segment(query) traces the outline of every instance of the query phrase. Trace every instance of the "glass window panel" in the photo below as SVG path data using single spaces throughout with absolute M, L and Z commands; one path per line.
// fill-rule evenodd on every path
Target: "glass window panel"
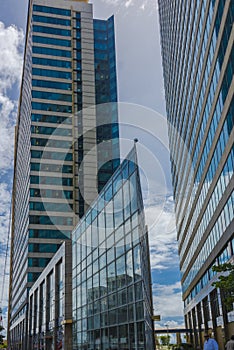
M 66 16 L 71 16 L 71 12 L 70 10 L 58 8 L 45 6 L 37 5 L 33 5 L 33 10 L 38 12 L 49 13 L 61 15 Z
M 133 265 L 132 250 L 127 253 L 126 261 L 127 277 L 129 283 L 132 283 L 133 281 L 133 275 L 134 277 L 133 269 Z
M 123 199 L 122 190 L 119 190 L 117 194 L 114 197 L 114 209 L 115 213 L 121 211 L 122 213 L 123 203 Z
M 116 266 L 117 276 L 125 275 L 126 272 L 125 267 L 125 257 L 124 255 L 122 256 L 116 260 Z
M 131 205 L 131 209 L 133 214 L 137 209 L 138 205 L 137 198 L 137 191 L 136 193 L 137 189 L 136 179 L 136 175 L 135 173 L 131 176 L 130 181 L 130 189 Z
M 124 239 L 123 239 L 119 241 L 116 246 L 116 258 L 117 258 L 122 255 L 125 251 L 125 248 Z
M 109 330 L 109 334 L 110 344 L 112 348 L 113 348 L 117 347 L 118 349 L 118 331 L 117 327 L 111 327 Z M 109 318 L 110 323 L 114 324 L 116 322 L 112 322 L 116 319 L 114 319 L 114 315 L 110 314 L 112 315 L 108 315 L 111 316 L 111 322 L 110 320 Z
M 141 320 L 144 319 L 144 306 L 143 302 L 140 302 L 136 303 L 136 318 L 137 320 Z
M 115 259 L 115 250 L 113 246 L 112 248 L 110 248 L 107 252 L 107 264 L 108 264 Z
M 42 33 L 55 35 L 64 36 L 71 36 L 71 30 L 59 28 L 36 25 L 33 25 L 33 32 L 37 32 Z
M 123 225 L 121 226 L 116 230 L 115 235 L 115 241 L 116 243 L 122 239 L 123 239 L 124 235 L 124 229 Z
M 134 249 L 134 275 L 136 280 L 140 279 L 141 277 L 141 262 L 140 251 L 140 247 L 138 244 Z
M 128 337 L 129 339 L 128 332 L 128 326 L 126 325 L 121 325 L 119 328 L 119 342 L 122 350 L 123 349 L 127 349 L 128 347 Z M 119 321 L 125 318 L 123 316 L 125 311 L 127 315 L 127 311 L 126 308 L 123 308 L 120 314 Z
M 109 321 L 110 325 L 113 325 L 117 323 L 117 317 L 118 313 L 117 310 L 110 310 L 109 313 Z M 110 338 L 111 342 L 112 344 L 112 341 Z
M 143 291 L 142 284 L 141 282 L 136 284 L 135 285 L 135 299 L 136 301 L 139 300 L 143 299 Z

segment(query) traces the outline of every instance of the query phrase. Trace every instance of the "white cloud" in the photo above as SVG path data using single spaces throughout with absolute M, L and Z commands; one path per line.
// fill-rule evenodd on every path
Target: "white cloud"
M 0 248 L 1 248 L 3 244 L 4 247 L 7 243 L 8 230 L 10 214 L 11 196 L 11 194 L 6 183 L 1 183 L 0 186 Z M 0 249 L 0 253 L 1 255 L 1 251 Z
M 6 28 L 2 22 L 0 22 L 0 91 L 4 93 L 16 83 L 18 84 L 20 82 L 22 67 L 22 55 L 24 40 L 24 36 L 23 31 L 14 26 L 10 26 Z
M 133 0 L 127 0 L 125 3 L 125 5 L 127 8 L 132 5 L 133 5 Z
M 109 5 L 116 6 L 118 6 L 121 11 L 121 9 L 125 10 L 126 8 L 133 7 L 133 6 L 141 11 L 147 9 L 145 8 L 151 9 L 156 7 L 156 1 L 154 0 L 114 0 L 101 0 L 105 3 Z
M 7 312 L 6 308 L 8 304 L 8 296 L 9 274 L 9 253 L 6 261 L 6 253 L 8 236 L 9 224 L 10 216 L 11 194 L 6 183 L 0 183 L 0 296 L 1 306 L 3 309 L 3 324 L 6 329 L 7 323 Z M 5 280 L 4 277 L 4 272 L 5 274 Z
M 1 306 L 3 309 L 3 318 L 7 318 L 5 307 L 6 308 L 8 304 L 8 294 L 9 276 L 9 259 L 7 260 L 6 269 L 7 273 L 5 275 L 4 287 L 3 284 L 3 278 L 5 266 L 5 254 L 1 254 L 3 255 L 0 255 L 0 267 L 1 265 L 0 274 L 0 297 L 2 302 Z M 6 322 L 4 322 L 4 327 L 6 326 Z
M 23 52 L 24 38 L 23 31 L 13 26 L 6 27 L 1 21 L 0 24 L 0 121 L 1 119 L 0 128 L 0 287 L 0 296 L 1 306 L 3 309 L 3 316 L 4 326 L 6 327 L 8 296 L 9 274 L 9 253 L 6 263 L 6 271 L 5 270 L 5 260 L 10 217 L 11 195 L 9 188 L 12 181 L 13 156 L 14 142 L 14 131 L 16 119 L 18 103 L 11 96 L 17 95 L 21 76 L 23 57 Z M 4 286 L 3 281 L 4 272 L 6 272 L 5 276 Z
M 153 287 L 153 291 L 154 313 L 156 314 L 160 314 L 162 318 L 166 319 L 165 318 L 169 317 L 171 318 L 181 316 L 182 318 L 183 314 L 183 308 L 182 301 L 181 286 L 180 281 L 176 283 L 171 285 L 164 285 L 154 284 Z
M 0 215 L 6 215 L 8 212 L 9 211 L 9 207 L 11 195 L 8 189 L 8 187 L 6 183 L 0 183 Z
M 16 85 L 18 88 L 21 77 L 23 54 L 23 48 L 24 36 L 22 30 L 18 29 L 14 26 L 6 27 L 0 21 L 0 121 L 1 119 L 0 128 L 0 175 L 5 173 L 8 169 L 12 168 L 14 137 L 14 130 L 17 107 L 17 102 L 10 99 L 9 95 L 11 90 Z
M 162 203 L 146 206 L 146 222 L 150 229 L 149 232 L 149 239 L 151 255 L 151 268 L 159 270 L 169 269 L 171 266 L 175 267 L 176 263 L 179 265 L 178 250 L 178 246 L 176 238 L 176 232 L 174 210 L 174 204 L 172 198 L 168 197 L 162 205 Z
M 175 271 L 176 267 L 179 269 L 178 246 L 176 238 L 176 230 L 174 210 L 174 202 L 172 196 L 168 196 L 164 198 L 158 198 L 156 194 L 150 196 L 150 200 L 146 202 L 146 223 L 150 226 L 149 235 L 150 253 L 151 267 L 156 275 L 154 279 L 157 280 L 157 274 L 162 274 L 166 273 L 168 277 L 171 270 Z M 169 279 L 165 285 L 154 283 L 153 286 L 153 291 L 154 313 L 161 315 L 162 322 L 154 325 L 158 328 L 161 327 L 165 328 L 164 324 L 166 319 L 169 326 L 173 328 L 177 326 L 183 326 L 183 306 L 182 302 L 181 285 L 179 281 L 171 285 Z M 178 318 L 182 318 L 181 319 L 178 324 Z M 176 321 L 172 319 L 176 317 Z
M 3 174 L 13 166 L 13 154 L 14 144 L 15 126 L 16 114 L 17 104 L 15 101 L 11 101 L 8 97 L 0 93 L 0 121 L 1 119 L 0 128 L 0 136 L 1 134 L 0 141 L 0 175 Z

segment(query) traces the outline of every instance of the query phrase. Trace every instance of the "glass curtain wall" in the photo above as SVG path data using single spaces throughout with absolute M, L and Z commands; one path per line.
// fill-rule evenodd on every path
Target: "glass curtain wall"
M 73 349 L 77 350 L 86 349 L 133 349 L 137 350 L 154 349 L 152 322 L 152 300 L 151 293 L 148 237 L 145 222 L 143 204 L 135 148 L 134 148 L 118 169 L 102 191 L 99 196 L 73 233 Z

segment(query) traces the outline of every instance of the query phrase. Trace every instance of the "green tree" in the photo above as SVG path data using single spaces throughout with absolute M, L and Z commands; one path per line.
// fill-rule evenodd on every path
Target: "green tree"
M 218 266 L 213 266 L 212 270 L 217 273 L 221 273 L 222 274 L 218 277 L 218 281 L 214 282 L 213 286 L 220 289 L 223 294 L 224 298 L 224 303 L 227 309 L 231 311 L 233 309 L 234 297 L 234 265 L 230 263 L 226 263 Z
M 4 330 L 4 327 L 0 325 L 0 345 L 3 345 L 4 344 L 4 340 L 5 336 L 2 335 L 2 331 Z
M 168 346 L 170 343 L 170 337 L 171 339 L 170 335 L 165 335 L 167 336 L 161 336 L 159 337 L 160 341 L 163 346 Z

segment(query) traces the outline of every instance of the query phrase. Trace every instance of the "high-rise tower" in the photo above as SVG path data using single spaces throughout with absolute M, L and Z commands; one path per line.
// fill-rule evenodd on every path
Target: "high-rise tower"
M 88 1 L 66 0 L 30 0 L 29 2 L 23 74 L 16 130 L 12 230 L 9 305 L 9 334 L 21 334 L 19 345 L 14 343 L 14 349 L 25 349 L 24 336 L 27 325 L 27 301 L 28 291 L 63 241 L 70 238 L 71 231 L 83 215 L 98 192 L 110 177 L 119 164 L 119 154 L 117 112 L 116 105 L 96 108 L 95 104 L 117 102 L 114 26 L 113 16 L 106 21 L 94 20 L 92 6 Z M 105 152 L 100 152 L 103 148 Z
M 225 295 L 212 285 L 217 278 L 211 267 L 233 260 L 234 248 L 234 180 L 233 176 L 234 150 L 233 146 L 234 134 L 233 126 L 234 104 L 233 96 L 234 86 L 234 50 L 233 46 L 234 30 L 233 24 L 234 4 L 232 0 L 213 0 L 209 1 L 197 0 L 179 1 L 159 0 L 162 51 L 169 136 L 178 236 L 181 274 L 186 325 L 193 330 L 193 342 L 198 346 L 202 346 L 203 340 L 202 333 L 204 329 L 212 331 L 223 348 L 223 332 L 227 338 L 234 330 L 233 307 L 227 308 L 224 303 Z

